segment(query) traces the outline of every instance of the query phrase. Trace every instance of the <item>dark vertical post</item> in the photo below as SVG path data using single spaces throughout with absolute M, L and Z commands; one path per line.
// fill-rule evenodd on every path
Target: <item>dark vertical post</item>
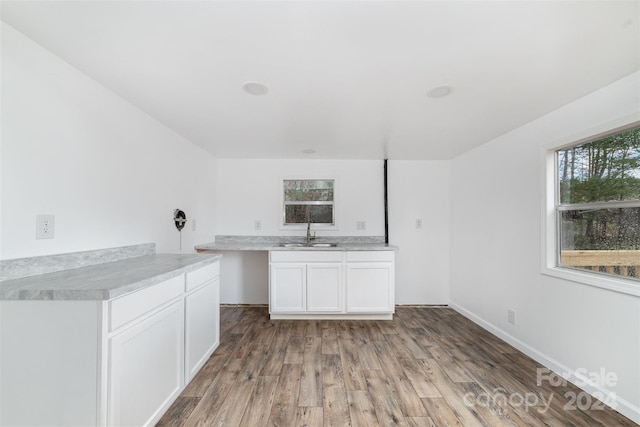
M 389 244 L 389 230 L 388 207 L 388 159 L 384 159 L 384 203 L 385 225 L 385 244 Z

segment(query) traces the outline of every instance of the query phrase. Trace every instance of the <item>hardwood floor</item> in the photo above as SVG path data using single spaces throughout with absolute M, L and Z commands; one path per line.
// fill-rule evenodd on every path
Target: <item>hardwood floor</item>
M 269 320 L 267 307 L 221 307 L 221 343 L 208 362 L 160 421 L 159 426 L 518 426 L 636 426 L 636 424 L 582 392 L 571 384 L 552 386 L 545 369 L 541 378 L 538 373 L 539 364 L 449 308 L 398 308 L 394 321 L 343 321 Z

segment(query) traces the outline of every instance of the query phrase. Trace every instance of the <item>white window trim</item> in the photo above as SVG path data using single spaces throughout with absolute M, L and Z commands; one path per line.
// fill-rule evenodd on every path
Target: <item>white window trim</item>
M 556 160 L 555 152 L 560 149 L 594 140 L 606 135 L 623 131 L 640 125 L 640 118 L 637 113 L 629 116 L 603 123 L 596 127 L 588 129 L 576 135 L 564 138 L 541 148 L 541 163 L 542 225 L 542 274 L 591 286 L 640 297 L 640 283 L 634 280 L 583 271 L 557 265 L 557 240 L 558 226 L 556 218 L 556 191 L 557 187 Z
M 306 230 L 308 224 L 294 224 L 284 225 L 284 180 L 334 180 L 334 203 L 333 207 L 334 221 L 334 225 L 312 224 L 312 232 L 315 230 L 327 230 L 335 231 L 339 230 L 339 215 L 338 217 L 340 200 L 339 195 L 339 180 L 337 176 L 329 175 L 297 175 L 293 176 L 283 176 L 279 177 L 278 187 L 279 197 L 278 227 L 280 231 L 302 230 Z

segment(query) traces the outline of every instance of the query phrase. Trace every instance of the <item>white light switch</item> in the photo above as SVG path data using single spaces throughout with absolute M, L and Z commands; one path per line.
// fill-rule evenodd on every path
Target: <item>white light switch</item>
M 47 239 L 54 238 L 55 224 L 55 215 L 36 215 L 36 239 Z

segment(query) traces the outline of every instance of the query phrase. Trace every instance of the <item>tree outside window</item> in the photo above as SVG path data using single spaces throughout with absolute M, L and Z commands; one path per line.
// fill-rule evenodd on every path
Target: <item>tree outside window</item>
M 640 281 L 640 128 L 635 128 L 586 143 L 565 148 L 557 151 L 557 206 L 559 237 L 559 262 L 561 266 L 591 270 L 597 272 L 625 276 Z

